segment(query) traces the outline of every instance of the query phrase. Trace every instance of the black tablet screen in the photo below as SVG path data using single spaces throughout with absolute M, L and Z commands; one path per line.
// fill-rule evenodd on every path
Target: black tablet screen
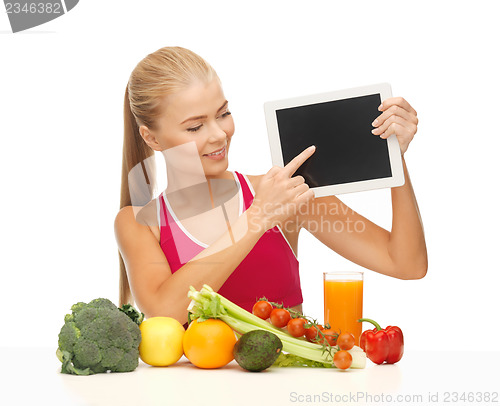
M 392 177 L 387 141 L 371 133 L 373 120 L 381 114 L 378 110 L 381 100 L 379 94 L 370 95 L 277 110 L 276 113 L 280 139 L 285 165 L 306 148 L 311 145 L 316 145 L 316 152 L 295 173 L 302 175 L 310 187 L 333 185 L 388 177 Z

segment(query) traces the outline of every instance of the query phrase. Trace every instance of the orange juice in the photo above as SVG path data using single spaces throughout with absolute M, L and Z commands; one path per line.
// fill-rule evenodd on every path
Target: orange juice
M 353 334 L 355 338 L 356 345 L 359 345 L 359 340 L 362 330 L 362 323 L 356 321 L 362 317 L 363 295 L 363 284 L 362 273 L 359 273 L 351 275 L 346 273 L 342 274 L 324 273 L 324 313 L 325 323 L 330 324 L 331 328 L 338 332 L 349 332 Z

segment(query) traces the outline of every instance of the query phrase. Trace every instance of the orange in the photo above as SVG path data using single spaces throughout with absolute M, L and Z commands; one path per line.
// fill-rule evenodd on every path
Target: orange
M 227 324 L 220 320 L 216 319 L 210 319 L 200 322 L 196 320 L 191 322 L 183 337 L 183 346 L 184 354 L 192 364 L 200 368 L 218 368 L 224 366 L 233 360 L 233 348 L 237 340 L 233 331 Z

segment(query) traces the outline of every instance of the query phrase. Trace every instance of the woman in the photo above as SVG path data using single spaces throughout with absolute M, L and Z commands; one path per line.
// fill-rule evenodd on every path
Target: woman
M 273 167 L 266 175 L 248 176 L 227 171 L 230 145 L 234 130 L 234 123 L 218 77 L 210 65 L 191 51 L 177 47 L 167 47 L 150 54 L 139 63 L 131 74 L 125 96 L 125 128 L 121 198 L 121 209 L 115 220 L 115 231 L 121 259 L 120 302 L 125 303 L 133 299 L 146 316 L 172 316 L 182 323 L 187 322 L 188 290 L 191 285 L 198 289 L 205 283 L 248 310 L 258 297 L 265 296 L 269 299 L 300 310 L 302 299 L 296 254 L 299 231 L 304 228 L 337 253 L 367 269 L 401 279 L 416 279 L 425 276 L 427 269 L 426 245 L 418 208 L 404 161 L 405 185 L 392 190 L 393 225 L 390 233 L 348 208 L 335 196 L 316 198 L 301 176 L 293 176 L 297 168 L 314 153 L 314 146 L 309 147 L 283 168 Z M 379 110 L 383 113 L 374 121 L 374 133 L 385 139 L 395 132 L 403 155 L 417 130 L 418 119 L 415 111 L 402 97 L 384 100 Z M 168 187 L 158 198 L 153 199 L 154 172 L 151 161 L 155 151 L 163 152 L 167 168 Z M 335 224 L 334 228 L 324 225 Z

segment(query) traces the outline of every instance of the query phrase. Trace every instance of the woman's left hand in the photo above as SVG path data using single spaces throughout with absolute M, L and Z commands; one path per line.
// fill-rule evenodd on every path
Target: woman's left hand
M 372 124 L 375 128 L 372 133 L 379 136 L 386 140 L 390 135 L 395 134 L 399 143 L 402 155 L 404 154 L 417 131 L 418 120 L 417 113 L 405 99 L 401 97 L 395 97 L 384 100 L 379 109 L 383 113 L 376 118 Z

